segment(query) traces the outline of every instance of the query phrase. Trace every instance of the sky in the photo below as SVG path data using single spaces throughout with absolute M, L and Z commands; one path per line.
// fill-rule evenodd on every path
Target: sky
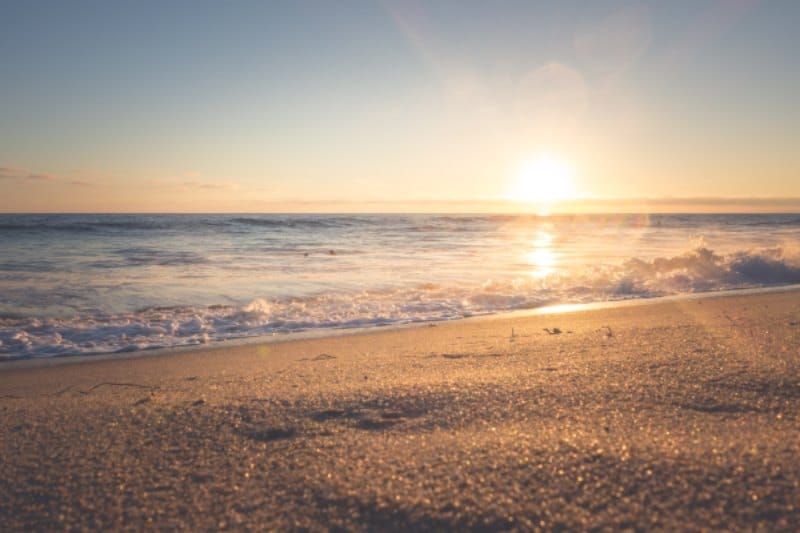
M 445 1 L 96 1 L 0 0 L 0 212 L 28 212 L 525 211 L 540 189 L 546 198 L 563 173 L 524 177 L 532 161 L 556 161 L 570 172 L 556 206 L 562 210 L 800 211 L 800 63 L 797 58 L 800 3 L 794 0 L 747 0 Z

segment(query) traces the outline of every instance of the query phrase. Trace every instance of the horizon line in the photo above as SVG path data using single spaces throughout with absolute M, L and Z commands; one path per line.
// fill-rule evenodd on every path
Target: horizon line
M 585 198 L 562 201 L 550 204 L 515 201 L 509 199 L 469 200 L 291 200 L 264 202 L 257 207 L 241 209 L 181 210 L 148 209 L 100 210 L 0 210 L 2 215 L 103 214 L 382 214 L 528 214 L 533 215 L 626 214 L 757 214 L 800 213 L 800 197 L 694 197 Z

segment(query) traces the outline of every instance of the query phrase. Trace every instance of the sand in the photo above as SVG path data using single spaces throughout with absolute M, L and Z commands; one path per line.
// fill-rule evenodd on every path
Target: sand
M 0 470 L 0 530 L 116 529 L 297 529 L 398 530 L 669 529 L 798 530 L 800 519 L 800 291 L 773 294 L 684 300 L 548 315 L 499 317 L 320 339 L 235 347 L 224 346 L 136 358 L 8 363 L 0 366 Z

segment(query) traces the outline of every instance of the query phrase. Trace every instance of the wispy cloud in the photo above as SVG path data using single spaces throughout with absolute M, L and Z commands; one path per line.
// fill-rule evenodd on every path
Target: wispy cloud
M 0 180 L 32 181 L 56 181 L 57 177 L 50 174 L 34 172 L 26 169 L 10 167 L 0 167 Z
M 82 179 L 71 179 L 70 176 L 60 176 L 48 173 L 38 172 L 23 168 L 6 166 L 0 166 L 0 182 L 15 182 L 19 183 L 36 182 L 45 182 L 80 187 L 94 187 L 96 183 Z
M 189 191 L 193 190 L 226 191 L 234 190 L 239 188 L 238 184 L 224 181 L 205 181 L 200 174 L 196 172 L 187 172 L 182 175 L 168 177 L 147 179 L 146 183 L 151 187 L 167 191 Z
M 217 183 L 211 182 L 189 181 L 185 181 L 181 183 L 181 186 L 188 188 L 202 189 L 215 190 L 231 190 L 235 188 L 235 184 L 226 182 L 221 182 Z

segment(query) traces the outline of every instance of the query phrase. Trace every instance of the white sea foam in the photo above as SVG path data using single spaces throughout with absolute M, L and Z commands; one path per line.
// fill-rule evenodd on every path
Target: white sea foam
M 433 281 L 403 284 L 389 288 L 333 289 L 299 297 L 257 297 L 242 305 L 152 307 L 133 312 L 80 314 L 72 316 L 8 316 L 0 319 L 0 358 L 39 357 L 138 350 L 156 347 L 190 345 L 235 338 L 322 328 L 344 328 L 451 319 L 508 310 L 532 308 L 551 303 L 603 301 L 742 288 L 751 288 L 800 283 L 800 255 L 795 247 L 773 246 L 768 248 L 735 251 L 722 255 L 704 246 L 672 256 L 629 259 L 613 263 L 601 263 L 557 272 L 544 276 L 521 275 L 473 282 Z

